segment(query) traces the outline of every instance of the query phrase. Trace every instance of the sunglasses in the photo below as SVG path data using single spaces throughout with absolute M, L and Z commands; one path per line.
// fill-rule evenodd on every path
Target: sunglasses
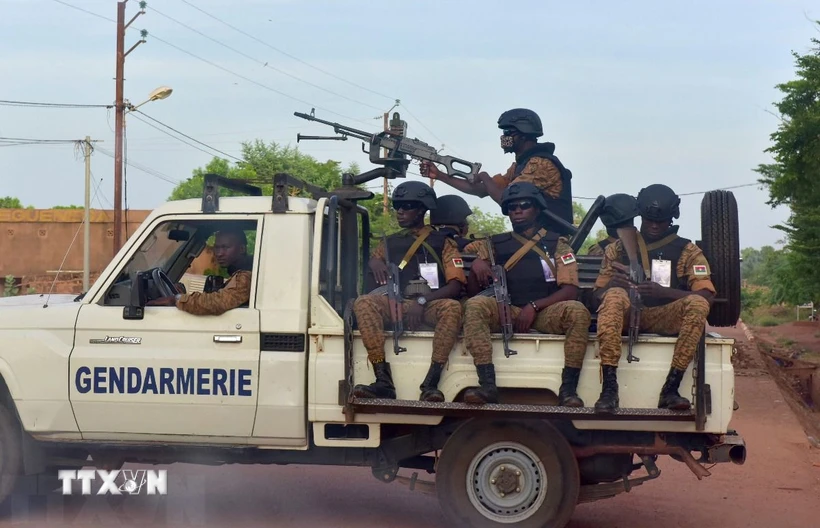
M 415 210 L 421 208 L 421 204 L 414 202 L 394 202 L 393 205 L 394 210 L 406 210 L 404 211 Z
M 530 201 L 523 201 L 521 202 L 512 202 L 507 204 L 506 207 L 508 211 L 527 210 L 533 207 L 533 203 Z

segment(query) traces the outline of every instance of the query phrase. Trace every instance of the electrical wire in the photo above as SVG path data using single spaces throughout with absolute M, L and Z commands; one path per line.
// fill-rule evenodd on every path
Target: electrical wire
M 138 110 L 135 111 L 140 114 L 165 127 L 197 143 L 238 162 L 245 162 L 242 159 L 215 148 L 178 131 L 172 127 L 157 120 Z M 214 154 L 184 140 L 177 136 L 139 117 L 139 116 L 132 115 L 129 117 L 132 117 L 180 142 L 209 155 L 214 156 Z
M 181 0 L 182 2 L 205 15 L 243 35 L 283 55 L 307 66 L 326 75 L 355 87 L 386 99 L 395 100 L 395 98 L 363 86 L 322 69 L 307 62 L 268 43 L 234 26 L 214 15 L 206 11 L 186 0 Z
M 5 100 L 0 100 L 0 106 L 25 107 L 60 108 L 64 109 L 68 108 L 72 109 L 87 108 L 106 108 L 110 109 L 114 107 L 114 105 L 102 105 L 86 104 L 64 103 L 37 102 L 29 101 Z
M 155 8 L 149 7 L 153 12 L 225 48 L 235 53 L 255 62 L 265 68 L 267 68 L 286 76 L 335 96 L 360 105 L 379 111 L 381 108 L 377 107 L 356 99 L 351 98 L 328 89 L 285 71 L 270 65 L 269 62 L 263 61 L 251 56 L 212 37 L 172 17 L 161 12 Z
M 175 185 L 182 183 L 182 181 L 174 179 L 171 177 L 157 170 L 134 161 L 128 160 L 127 165 L 135 169 L 168 183 Z M 98 151 L 104 155 L 113 159 L 116 159 L 114 153 L 100 147 L 96 147 L 96 151 Z
M 686 196 L 701 195 L 711 191 L 720 190 L 728 190 L 747 187 L 754 186 L 758 186 L 763 185 L 758 182 L 750 183 L 731 186 L 717 188 L 704 191 L 700 191 L 683 193 L 679 193 L 678 196 Z M 598 197 L 572 196 L 572 199 L 585 200 L 596 200 Z

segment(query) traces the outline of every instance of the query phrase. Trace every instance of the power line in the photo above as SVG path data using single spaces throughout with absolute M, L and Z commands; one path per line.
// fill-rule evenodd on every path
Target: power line
M 235 160 L 239 162 L 245 162 L 242 159 L 215 148 L 188 135 L 150 116 L 139 110 L 134 110 L 134 111 L 156 123 L 196 143 Z M 151 125 L 143 120 L 134 116 L 134 117 L 147 124 Z M 163 133 L 168 133 L 163 131 Z
M 0 141 L 13 142 L 19 142 L 42 143 L 75 143 L 78 141 L 82 141 L 84 140 L 66 139 L 51 139 L 29 138 L 0 137 Z
M 272 70 L 330 94 L 375 110 L 380 110 L 380 108 L 353 98 L 348 97 L 301 78 L 290 73 L 272 66 L 267 62 L 260 60 L 226 44 L 174 18 L 159 11 L 155 8 L 151 7 L 150 9 L 157 14 L 202 36 L 231 51 L 257 63 L 264 67 Z
M 73 109 L 78 108 L 105 108 L 112 109 L 113 105 L 76 104 L 74 103 L 60 103 L 38 102 L 28 101 L 6 100 L 0 100 L 0 106 L 22 107 L 67 108 Z
M 179 180 L 176 180 L 169 176 L 157 170 L 139 163 L 129 160 L 126 164 L 129 166 L 163 181 L 176 185 L 183 183 Z M 114 153 L 100 147 L 96 147 L 96 150 L 110 158 L 115 159 Z
M 52 0 L 65 6 L 85 13 L 101 19 L 116 23 L 116 20 L 93 12 L 79 7 L 64 1 L 60 0 Z
M 700 191 L 684 193 L 679 193 L 678 196 L 684 196 L 701 195 L 711 191 L 720 190 L 728 190 L 747 187 L 753 186 L 757 186 L 762 185 L 758 182 L 750 183 L 737 185 L 718 188 L 708 190 L 704 191 Z M 572 199 L 585 200 L 596 200 L 598 197 L 572 196 Z
M 180 0 L 185 4 L 241 34 L 275 51 L 307 66 L 315 70 L 360 89 L 391 100 L 395 100 L 395 98 L 363 86 L 343 78 L 313 65 L 266 42 L 226 22 L 214 15 L 206 11 L 186 0 Z

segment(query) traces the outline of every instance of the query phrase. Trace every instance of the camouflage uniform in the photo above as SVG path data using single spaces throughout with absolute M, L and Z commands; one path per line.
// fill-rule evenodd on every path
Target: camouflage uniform
M 675 347 L 672 365 L 675 369 L 685 370 L 691 362 L 705 326 L 710 309 L 709 303 L 703 296 L 692 294 L 664 305 L 646 307 L 641 310 L 641 331 L 666 335 L 679 334 Z M 623 288 L 612 288 L 604 294 L 602 302 L 598 310 L 597 331 L 602 365 L 617 366 L 621 356 L 621 336 L 628 317 L 630 307 L 628 294 Z M 702 251 L 694 243 L 688 242 L 680 253 L 675 272 L 681 285 L 690 291 L 706 290 L 714 294 L 716 289 L 710 279 L 709 265 Z M 625 255 L 621 241 L 607 246 L 599 275 L 595 285 L 596 289 L 607 287 L 615 271 L 611 263 L 622 261 Z
M 537 313 L 532 328 L 542 333 L 567 335 L 564 346 L 566 365 L 578 368 L 582 366 L 588 340 L 588 331 L 591 319 L 591 315 L 584 305 L 577 301 L 563 301 L 551 305 Z M 464 325 L 464 339 L 465 347 L 473 356 L 475 365 L 492 363 L 491 332 L 501 330 L 496 298 L 478 296 L 468 299 L 465 306 Z M 555 258 L 557 286 L 570 285 L 579 286 L 577 262 L 565 264 L 561 258 Z M 479 259 L 489 260 L 488 246 L 484 240 L 474 242 L 465 248 L 465 253 L 475 253 Z M 556 255 L 571 255 L 572 251 L 566 238 L 560 237 L 555 250 Z M 521 307 L 511 306 L 511 315 L 514 319 L 520 314 Z
M 390 320 L 389 314 L 388 299 L 386 295 L 361 295 L 354 303 L 354 311 L 370 363 L 377 364 L 385 361 L 384 337 L 384 324 Z M 442 364 L 446 362 L 461 330 L 462 312 L 460 303 L 454 299 L 438 299 L 427 303 L 424 307 L 424 322 L 436 328 L 433 342 L 433 361 Z M 455 242 L 450 238 L 445 238 L 441 259 L 445 283 L 454 280 L 466 285 L 466 277 L 461 266 L 461 256 Z M 382 240 L 373 253 L 373 257 L 384 259 L 384 244 Z M 408 308 L 415 303 L 411 299 L 403 302 L 405 316 Z M 409 231 L 416 237 L 421 229 Z M 404 255 L 391 255 L 391 258 L 400 258 Z
M 610 236 L 609 237 L 594 244 L 587 249 L 586 255 L 593 256 L 603 256 L 606 248 L 618 239 L 614 237 Z
M 240 269 L 233 272 L 222 288 L 213 292 L 196 292 L 189 294 L 182 294 L 176 302 L 176 307 L 181 310 L 196 315 L 219 315 L 227 311 L 241 306 L 249 302 L 251 286 L 252 272 L 245 269 Z

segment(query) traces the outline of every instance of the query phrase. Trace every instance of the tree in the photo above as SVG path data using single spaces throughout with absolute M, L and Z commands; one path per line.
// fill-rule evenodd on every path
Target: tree
M 468 235 L 473 235 L 477 238 L 484 237 L 508 231 L 511 227 L 506 216 L 486 212 L 476 207 L 472 207 L 473 214 L 468 217 L 469 227 Z
M 770 137 L 774 144 L 765 151 L 773 155 L 774 163 L 759 165 L 756 170 L 761 176 L 759 181 L 768 187 L 770 206 L 789 205 L 790 216 L 786 223 L 774 227 L 785 232 L 787 237 L 785 264 L 780 276 L 785 280 L 795 278 L 804 289 L 803 296 L 816 301 L 820 295 L 820 266 L 816 265 L 820 258 L 820 189 L 817 184 L 817 176 L 820 172 L 820 40 L 812 38 L 813 49 L 805 55 L 792 53 L 795 60 L 797 79 L 775 86 L 783 95 L 782 100 L 775 105 L 780 115 L 780 123 L 776 131 Z M 781 284 L 784 292 L 790 292 L 793 284 Z
M 593 235 L 592 231 L 583 243 L 579 251 L 579 254 L 586 254 L 590 247 L 599 241 L 609 237 L 605 229 L 606 228 L 599 228 Z M 584 206 L 578 202 L 572 201 L 573 222 L 577 227 L 586 216 L 588 212 Z
M 4 197 L 0 197 L 0 209 L 19 209 L 23 208 L 22 204 L 19 199 L 15 197 L 6 196 Z

